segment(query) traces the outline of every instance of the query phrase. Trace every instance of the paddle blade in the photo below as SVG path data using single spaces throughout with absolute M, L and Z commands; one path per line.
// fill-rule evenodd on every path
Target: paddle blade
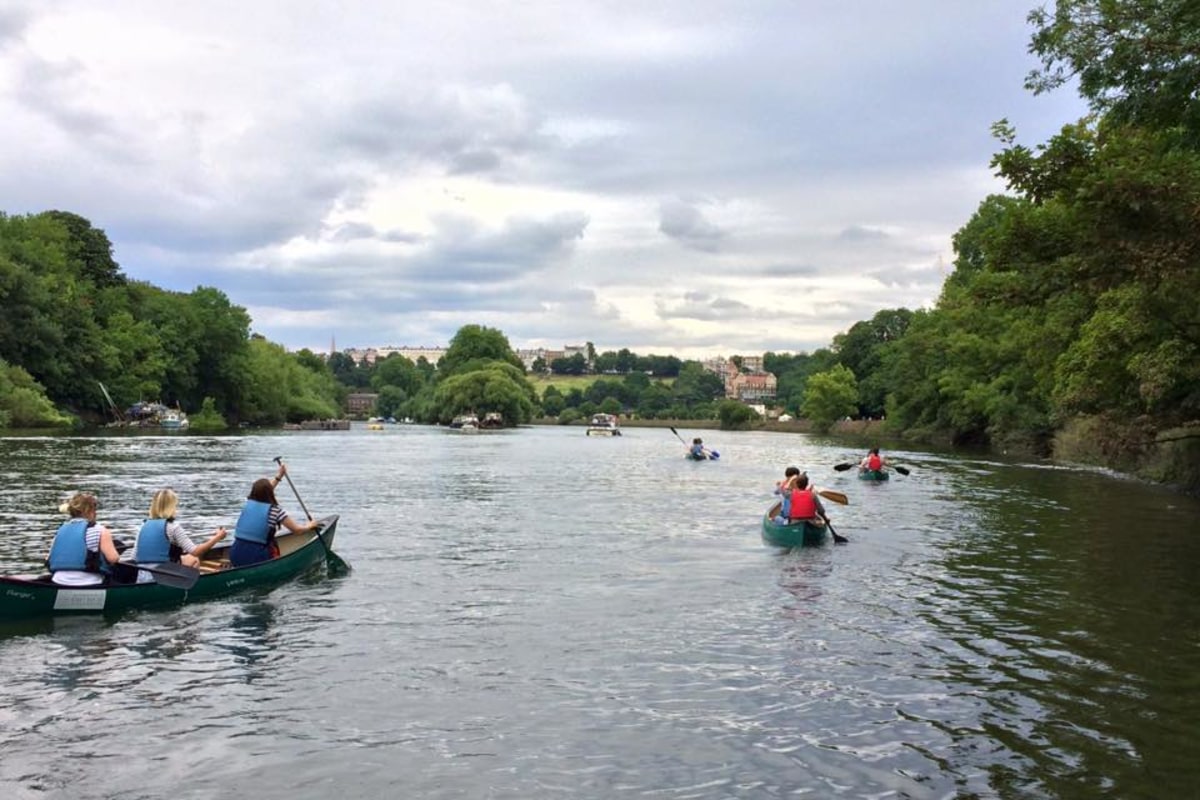
M 713 450 L 709 452 L 710 459 L 715 460 L 720 458 L 719 452 Z
M 135 562 L 128 565 L 152 574 L 156 583 L 178 589 L 189 590 L 195 585 L 200 576 L 199 569 L 169 562 L 144 564 Z
M 901 466 L 894 466 L 893 468 L 900 474 L 906 476 L 910 474 L 910 470 L 908 468 Z
M 857 465 L 850 463 L 840 463 L 834 466 L 834 471 L 844 471 L 848 470 L 852 468 Z
M 848 505 L 848 498 L 846 494 L 835 490 L 821 489 L 817 493 L 822 497 L 838 504 L 844 505 Z

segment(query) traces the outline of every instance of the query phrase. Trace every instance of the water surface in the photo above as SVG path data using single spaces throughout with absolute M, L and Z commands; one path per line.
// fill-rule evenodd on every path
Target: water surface
M 466 436 L 420 425 L 384 429 L 235 436 L 110 436 L 0 439 L 0 572 L 37 572 L 60 518 L 55 509 L 71 488 L 98 492 L 103 522 L 131 536 L 157 487 L 170 484 L 181 496 L 180 519 L 197 535 L 232 522 L 250 483 L 285 457 L 301 501 L 314 515 L 341 514 L 335 547 L 354 569 L 340 578 L 317 573 L 277 589 L 173 610 L 0 626 L 0 794 L 18 798 L 180 797 L 679 798 L 1165 798 L 1194 797 L 1200 773 L 1200 605 L 1197 501 L 1096 471 L 939 453 L 890 451 L 912 474 L 877 486 L 831 468 L 861 454 L 843 442 L 794 434 L 700 432 L 723 455 L 718 462 L 690 462 L 669 430 L 629 428 L 621 438 L 587 438 L 581 428 L 534 428 Z M 850 496 L 849 507 L 827 505 L 850 544 L 781 552 L 762 546 L 758 521 L 788 463 Z M 304 512 L 285 482 L 279 500 L 294 515 Z

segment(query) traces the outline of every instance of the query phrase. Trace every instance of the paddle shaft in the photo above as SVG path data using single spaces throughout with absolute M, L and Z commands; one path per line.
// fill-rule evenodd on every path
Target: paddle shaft
M 322 535 L 319 526 L 313 529 L 317 539 L 325 551 L 327 563 L 340 568 L 347 568 L 345 562 L 338 556 L 334 553 Z M 285 469 L 284 476 L 309 520 L 312 521 L 313 517 L 304 503 L 289 475 Z M 282 467 L 283 465 L 282 458 L 278 456 L 273 460 Z
M 837 533 L 830 520 L 827 514 L 822 516 L 826 525 L 829 529 L 834 541 L 836 544 L 847 543 L 850 541 L 845 537 Z

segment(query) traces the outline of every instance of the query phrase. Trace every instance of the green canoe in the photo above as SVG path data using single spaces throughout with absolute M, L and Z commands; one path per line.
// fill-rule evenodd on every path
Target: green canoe
M 819 545 L 825 541 L 828 534 L 827 526 L 811 523 L 806 521 L 787 524 L 777 524 L 773 518 L 780 513 L 781 503 L 775 503 L 764 515 L 762 522 L 762 541 L 769 546 L 788 548 Z
M 888 472 L 881 470 L 874 470 L 860 469 L 858 478 L 861 480 L 874 481 L 884 481 L 889 480 L 890 476 Z
M 228 546 L 214 548 L 202 563 L 201 574 L 192 587 L 186 590 L 155 583 L 142 583 L 75 587 L 54 584 L 48 574 L 37 576 L 0 576 L 0 621 L 28 619 L 53 615 L 110 614 L 128 610 L 169 607 L 227 596 L 247 589 L 270 587 L 295 578 L 326 559 L 326 548 L 332 546 L 339 516 L 334 515 L 321 520 L 320 536 L 325 540 L 324 546 L 313 532 L 298 534 L 287 533 L 278 537 L 280 556 L 269 561 L 237 568 L 227 567 Z

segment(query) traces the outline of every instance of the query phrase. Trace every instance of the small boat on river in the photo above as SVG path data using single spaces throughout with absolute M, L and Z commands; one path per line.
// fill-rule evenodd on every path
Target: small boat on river
M 765 514 L 762 521 L 762 541 L 769 546 L 788 548 L 819 545 L 825 542 L 828 534 L 828 525 L 802 521 L 782 524 L 775 522 L 775 517 L 780 513 L 781 503 L 774 503 Z
M 481 428 L 480 422 L 476 415 L 472 414 L 465 414 L 454 417 L 449 424 L 450 430 L 465 433 L 477 433 Z
M 586 436 L 620 436 L 622 435 L 618 425 L 618 421 L 615 415 L 604 413 L 597 413 L 592 416 L 586 432 Z
M 858 476 L 860 480 L 873 481 L 886 481 L 890 479 L 888 471 L 880 470 L 860 469 Z
M 251 589 L 271 587 L 298 577 L 328 558 L 337 558 L 330 552 L 339 517 L 335 515 L 321 519 L 320 540 L 316 532 L 279 534 L 276 539 L 280 549 L 279 558 L 239 568 L 230 566 L 228 558 L 229 544 L 223 542 L 209 551 L 198 572 L 176 564 L 162 565 L 174 577 L 191 574 L 195 581 L 188 589 L 156 582 L 70 586 L 54 583 L 49 574 L 34 576 L 0 576 L 0 621 L 27 619 L 54 615 L 109 614 L 130 610 L 170 607 L 222 597 Z

